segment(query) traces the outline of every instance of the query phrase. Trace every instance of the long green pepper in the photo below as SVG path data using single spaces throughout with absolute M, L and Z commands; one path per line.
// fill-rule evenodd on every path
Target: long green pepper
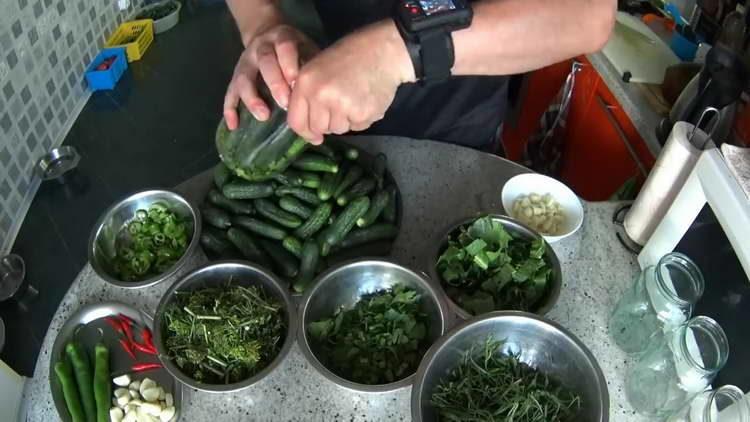
M 95 365 L 93 383 L 94 396 L 96 404 L 97 422 L 109 422 L 109 411 L 111 403 L 112 391 L 110 377 L 109 349 L 103 344 L 99 342 L 95 347 Z
M 73 422 L 84 422 L 87 420 L 81 404 L 70 363 L 67 360 L 63 359 L 55 363 L 54 370 L 61 385 L 67 408 Z
M 97 418 L 97 411 L 93 389 L 93 375 L 91 366 L 86 352 L 80 344 L 76 342 L 71 342 L 66 345 L 65 350 L 68 359 L 72 365 L 74 375 L 87 421 L 90 422 L 95 422 Z

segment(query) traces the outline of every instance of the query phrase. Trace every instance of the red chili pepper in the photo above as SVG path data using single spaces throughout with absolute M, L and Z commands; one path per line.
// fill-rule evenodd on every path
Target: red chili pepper
M 143 340 L 144 345 L 150 348 L 155 350 L 156 349 L 154 344 L 153 343 L 153 337 L 152 333 L 150 329 L 146 327 L 144 327 L 141 331 L 141 336 Z
M 116 331 L 120 334 L 124 334 L 121 322 L 119 320 L 112 317 L 105 317 L 105 322 L 106 322 Z
M 120 324 L 127 339 L 131 344 L 135 343 L 131 327 L 127 322 L 121 321 L 121 323 Z
M 121 321 L 125 322 L 131 326 L 136 325 L 136 322 L 131 318 L 121 313 L 118 316 Z
M 158 369 L 162 368 L 162 365 L 159 363 L 143 363 L 139 364 L 136 364 L 132 366 L 131 370 L 134 372 L 140 372 Z
M 122 338 L 118 339 L 120 344 L 122 347 L 130 357 L 134 360 L 136 359 L 136 356 L 130 344 L 126 339 Z
M 137 342 L 131 342 L 132 346 L 137 350 L 143 353 L 153 355 L 157 355 L 157 352 L 155 348 L 150 347 L 146 345 L 141 344 Z

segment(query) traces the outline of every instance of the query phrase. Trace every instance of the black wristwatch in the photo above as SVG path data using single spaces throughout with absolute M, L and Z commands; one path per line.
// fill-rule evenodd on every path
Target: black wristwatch
M 417 79 L 421 81 L 440 81 L 450 77 L 455 58 L 451 32 L 469 27 L 473 16 L 473 11 L 466 0 L 398 0 L 394 15 L 394 19 L 401 35 L 403 38 L 412 61 Z

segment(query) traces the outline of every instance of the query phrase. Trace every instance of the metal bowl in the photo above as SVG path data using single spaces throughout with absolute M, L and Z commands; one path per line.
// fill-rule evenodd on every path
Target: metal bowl
M 88 251 L 88 258 L 95 272 L 103 279 L 111 284 L 125 288 L 140 288 L 154 285 L 173 275 L 185 265 L 198 246 L 201 229 L 201 222 L 200 213 L 196 207 L 183 197 L 175 192 L 164 190 L 148 190 L 133 194 L 117 202 L 104 212 L 97 222 L 89 238 Z M 122 240 L 123 228 L 134 219 L 137 211 L 141 209 L 147 209 L 153 204 L 158 202 L 165 203 L 172 212 L 189 220 L 189 228 L 191 239 L 182 257 L 178 260 L 167 270 L 160 274 L 152 276 L 140 281 L 127 281 L 121 280 L 116 276 L 111 264 L 115 254 L 115 245 Z
M 181 382 L 197 390 L 213 393 L 224 393 L 242 390 L 260 381 L 273 371 L 284 359 L 290 350 L 295 339 L 297 322 L 296 311 L 287 287 L 280 282 L 272 273 L 260 267 L 248 263 L 237 261 L 222 261 L 196 269 L 172 285 L 165 293 L 156 309 L 154 324 L 154 342 L 160 360 L 169 373 Z M 283 344 L 276 358 L 272 361 L 262 370 L 253 376 L 245 380 L 231 384 L 209 384 L 198 381 L 185 374 L 170 358 L 164 342 L 165 327 L 164 311 L 174 298 L 176 292 L 184 292 L 227 283 L 231 276 L 233 283 L 244 286 L 259 286 L 268 294 L 283 304 L 285 321 L 287 329 Z
M 446 304 L 440 291 L 434 287 L 425 277 L 397 264 L 382 260 L 366 259 L 342 264 L 329 270 L 318 277 L 302 299 L 299 320 L 298 342 L 303 353 L 308 360 L 324 377 L 342 387 L 356 392 L 375 393 L 388 392 L 411 386 L 414 374 L 393 383 L 374 385 L 361 384 L 340 377 L 323 364 L 323 351 L 308 337 L 305 327 L 310 323 L 331 316 L 339 307 L 351 308 L 364 296 L 380 291 L 389 289 L 398 284 L 406 285 L 416 290 L 423 298 L 423 308 L 429 317 L 431 322 L 428 328 L 428 336 L 431 343 L 437 340 L 447 329 L 450 323 Z
M 582 342 L 561 326 L 545 318 L 533 314 L 514 311 L 502 311 L 489 313 L 461 324 L 453 329 L 430 348 L 420 364 L 412 390 L 411 403 L 412 421 L 417 422 L 430 422 L 439 420 L 436 411 L 429 402 L 434 389 L 445 375 L 458 364 L 463 352 L 477 344 L 481 344 L 490 336 L 497 340 L 505 340 L 501 353 L 519 355 L 520 360 L 555 380 L 581 397 L 582 408 L 576 420 L 591 422 L 609 422 L 609 396 L 605 378 L 595 358 Z
M 551 285 L 547 292 L 539 301 L 532 313 L 543 315 L 550 311 L 559 298 L 562 282 L 562 270 L 558 259 L 554 251 L 542 236 L 527 226 L 505 215 L 490 214 L 494 221 L 500 222 L 503 226 L 513 237 L 531 240 L 539 239 L 545 242 L 546 247 L 545 260 L 552 269 Z M 466 219 L 452 226 L 445 234 L 433 253 L 427 256 L 433 257 L 428 265 L 431 278 L 440 282 L 440 286 L 444 290 L 446 299 L 452 309 L 458 317 L 464 320 L 470 319 L 474 316 L 454 302 L 444 289 L 442 278 L 437 270 L 437 263 L 440 256 L 447 246 L 448 238 L 461 227 L 473 223 L 478 217 Z

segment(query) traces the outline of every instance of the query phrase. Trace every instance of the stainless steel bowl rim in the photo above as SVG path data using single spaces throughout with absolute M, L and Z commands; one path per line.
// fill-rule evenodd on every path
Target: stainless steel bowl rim
M 148 189 L 131 194 L 117 201 L 103 212 L 95 224 L 88 241 L 88 260 L 96 274 L 107 282 L 116 286 L 129 289 L 137 289 L 155 285 L 172 276 L 182 268 L 197 248 L 202 230 L 202 221 L 200 212 L 197 207 L 183 196 L 171 190 L 163 189 Z M 140 281 L 129 282 L 117 279 L 96 264 L 96 259 L 94 255 L 95 243 L 99 234 L 106 222 L 116 210 L 133 200 L 142 197 L 150 196 L 155 194 L 165 194 L 182 203 L 190 210 L 193 223 L 193 235 L 183 254 L 169 269 L 162 273 Z
M 462 320 L 467 320 L 475 317 L 456 303 L 455 303 L 445 290 L 442 279 L 437 270 L 437 262 L 447 242 L 449 236 L 461 227 L 474 222 L 479 218 L 487 216 L 500 221 L 504 225 L 510 225 L 529 235 L 530 239 L 539 239 L 545 242 L 546 248 L 546 254 L 552 262 L 553 277 L 557 275 L 559 282 L 555 282 L 553 278 L 552 291 L 549 292 L 549 296 L 545 302 L 536 310 L 532 313 L 539 315 L 545 315 L 552 309 L 558 300 L 563 283 L 563 276 L 558 257 L 554 250 L 542 235 L 532 229 L 519 221 L 506 215 L 490 213 L 486 213 L 474 217 L 464 218 L 449 226 L 451 228 L 445 232 L 437 243 L 434 252 L 428 255 L 430 258 L 428 265 L 429 276 L 436 282 L 443 293 L 449 306 L 458 317 Z M 496 310 L 495 312 L 507 310 Z
M 509 318 L 526 318 L 547 326 L 559 332 L 579 348 L 589 362 L 594 371 L 595 380 L 599 387 L 603 420 L 589 422 L 609 422 L 609 395 L 606 380 L 597 360 L 585 344 L 576 336 L 561 325 L 543 316 L 527 312 L 517 311 L 494 311 L 463 322 L 455 326 L 432 345 L 424 356 L 416 373 L 411 395 L 411 414 L 413 422 L 423 422 L 420 411 L 421 407 L 421 392 L 424 380 L 436 355 L 461 332 L 489 320 Z
M 398 381 L 386 384 L 378 384 L 374 385 L 357 383 L 341 377 L 331 371 L 321 362 L 317 358 L 310 347 L 304 323 L 309 304 L 313 296 L 334 273 L 345 270 L 352 266 L 363 265 L 379 264 L 398 268 L 413 275 L 425 288 L 429 293 L 440 311 L 442 326 L 439 338 L 442 338 L 454 321 L 450 313 L 443 292 L 434 285 L 425 273 L 415 271 L 397 263 L 380 257 L 366 257 L 343 262 L 328 269 L 316 277 L 311 288 L 306 291 L 302 297 L 299 305 L 300 307 L 297 339 L 302 353 L 310 364 L 322 375 L 328 380 L 347 390 L 358 393 L 387 393 L 407 388 L 413 384 L 416 372 Z
M 260 266 L 245 261 L 229 260 L 211 262 L 210 263 L 193 270 L 172 285 L 163 295 L 157 307 L 154 318 L 154 343 L 158 353 L 158 357 L 167 371 L 180 382 L 194 389 L 209 393 L 227 393 L 239 391 L 258 383 L 279 366 L 284 361 L 296 339 L 297 323 L 297 311 L 288 289 L 272 272 Z M 202 383 L 190 377 L 174 364 L 166 352 L 166 348 L 162 340 L 162 319 L 164 310 L 173 297 L 175 292 L 203 272 L 222 267 L 234 268 L 241 267 L 257 272 L 269 281 L 280 293 L 288 321 L 287 333 L 282 346 L 277 356 L 262 370 L 251 377 L 240 382 L 229 384 L 210 384 Z

